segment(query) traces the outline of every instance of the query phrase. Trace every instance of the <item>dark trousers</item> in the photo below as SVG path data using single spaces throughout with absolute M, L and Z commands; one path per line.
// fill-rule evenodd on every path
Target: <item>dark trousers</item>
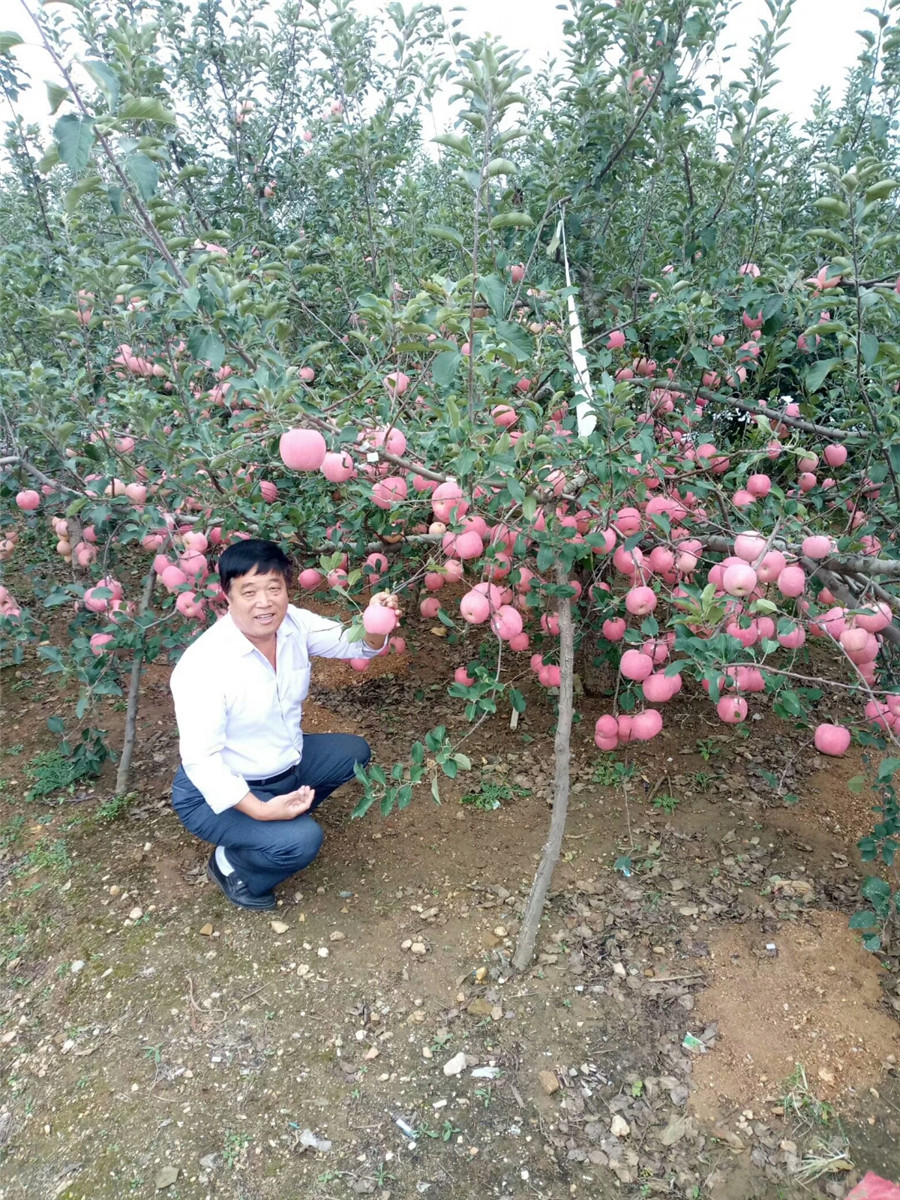
M 229 861 L 252 894 L 264 895 L 281 882 L 310 864 L 319 852 L 324 837 L 321 827 L 308 812 L 287 821 L 260 821 L 232 808 L 216 814 L 180 766 L 173 782 L 173 803 L 176 813 L 188 831 L 205 841 L 223 846 Z M 253 794 L 264 801 L 307 785 L 314 790 L 315 796 L 310 812 L 315 810 L 331 793 L 354 777 L 354 764 L 367 765 L 371 756 L 370 746 L 362 737 L 346 734 L 304 734 L 301 762 L 282 780 L 268 787 L 252 786 Z

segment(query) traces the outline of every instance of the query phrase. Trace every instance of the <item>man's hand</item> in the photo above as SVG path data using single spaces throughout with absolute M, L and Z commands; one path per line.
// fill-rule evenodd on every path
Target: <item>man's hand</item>
M 306 785 L 291 792 L 276 796 L 264 804 L 265 813 L 264 820 L 290 820 L 308 811 L 314 799 L 314 790 Z
M 399 597 L 387 590 L 372 594 L 369 604 L 379 604 L 383 606 L 394 610 L 399 620 L 403 616 L 403 611 L 400 605 Z
M 278 820 L 290 820 L 308 811 L 314 800 L 314 792 L 312 788 L 305 786 L 291 792 L 276 796 L 268 801 L 261 800 L 250 791 L 239 803 L 234 806 L 236 810 L 242 812 L 254 819 L 263 821 Z
M 389 591 L 386 590 L 372 594 L 368 607 L 378 606 L 390 609 L 396 613 L 398 624 L 403 614 L 398 597 Z M 388 639 L 387 635 L 367 632 L 366 632 L 363 639 L 366 644 L 373 649 L 381 650 Z

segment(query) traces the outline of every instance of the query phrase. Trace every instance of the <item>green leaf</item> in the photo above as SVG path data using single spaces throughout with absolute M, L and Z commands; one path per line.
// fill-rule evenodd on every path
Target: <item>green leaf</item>
M 807 370 L 805 374 L 805 381 L 807 389 L 811 392 L 816 392 L 821 387 L 830 371 L 838 364 L 840 360 L 832 357 L 831 359 L 821 360 L 811 365 Z
M 67 191 L 64 202 L 65 211 L 70 215 L 75 211 L 82 196 L 92 192 L 103 191 L 103 180 L 97 175 L 90 175 L 76 184 Z
M 876 200 L 883 200 L 888 199 L 894 190 L 900 187 L 900 182 L 892 179 L 884 179 L 879 181 L 867 188 L 864 194 L 864 199 L 866 203 Z
M 437 614 L 439 621 L 446 627 L 455 630 L 457 627 L 452 619 L 443 608 L 439 608 Z
M 57 716 L 53 716 L 47 719 L 47 726 L 50 732 L 60 736 L 64 730 L 64 723 L 61 717 Z
M 506 290 L 504 282 L 495 273 L 481 277 L 478 281 L 478 291 L 486 299 L 491 310 L 494 315 L 501 318 L 505 316 L 506 306 Z
M 375 796 L 365 792 L 351 812 L 351 818 L 357 819 L 365 815 L 374 802 Z
M 880 902 L 882 904 L 890 899 L 891 893 L 890 887 L 886 881 L 877 877 L 871 876 L 866 878 L 860 890 L 863 897 L 877 906 Z
M 83 66 L 103 94 L 107 102 L 110 112 L 114 111 L 119 103 L 120 87 L 118 77 L 108 64 L 101 60 L 83 60 Z
M 526 710 L 526 700 L 522 693 L 515 688 L 511 688 L 509 694 L 510 701 L 513 709 L 520 714 Z
M 75 174 L 80 174 L 88 163 L 94 140 L 94 123 L 93 118 L 69 114 L 59 118 L 54 127 L 53 133 L 58 147 L 60 160 Z
M 47 151 L 37 164 L 38 171 L 42 174 L 46 174 L 61 162 L 58 145 L 54 142 L 50 146 Z
M 795 692 L 789 689 L 785 689 L 779 694 L 778 701 L 785 712 L 791 715 L 799 717 L 803 715 L 803 710 L 799 699 Z
M 878 771 L 878 781 L 881 783 L 889 779 L 900 770 L 900 758 L 896 757 L 887 757 L 880 763 Z
M 501 175 L 512 175 L 516 173 L 517 169 L 514 163 L 507 159 L 503 158 L 498 158 L 490 161 L 487 166 L 486 170 L 486 174 L 489 178 Z
M 455 134 L 447 133 L 435 137 L 431 140 L 435 143 L 445 146 L 469 157 L 472 155 L 472 148 L 468 138 Z
M 862 358 L 866 365 L 871 366 L 875 361 L 878 355 L 879 349 L 879 340 L 874 334 L 868 333 L 862 333 L 860 336 L 860 347 Z
M 458 772 L 458 767 L 456 761 L 452 758 L 450 758 L 440 764 L 443 771 L 446 776 L 451 779 L 455 778 Z
M 518 362 L 524 362 L 532 358 L 534 349 L 531 337 L 523 327 L 515 322 L 499 321 L 494 328 L 498 338 L 513 352 Z
M 708 368 L 710 359 L 708 350 L 703 347 L 696 346 L 691 348 L 690 352 L 691 356 L 697 365 L 704 369 Z
M 847 785 L 848 789 L 852 794 L 859 795 L 863 793 L 866 783 L 866 778 L 862 775 L 857 775 L 848 780 Z
M 134 182 L 142 199 L 147 200 L 152 198 L 155 194 L 157 189 L 159 172 L 156 164 L 148 157 L 141 153 L 133 153 L 125 160 L 125 170 Z
M 533 493 L 528 493 L 522 503 L 522 508 L 523 518 L 528 522 L 532 521 L 536 513 L 537 507 L 537 499 Z
M 453 756 L 455 761 L 462 770 L 470 770 L 472 766 L 471 758 L 462 753 L 458 752 Z
M 121 216 L 123 211 L 122 200 L 124 193 L 124 189 L 120 186 L 110 185 L 107 190 L 108 197 L 113 213 L 117 216 Z
M 456 376 L 462 357 L 458 351 L 444 351 L 437 355 L 432 364 L 432 376 L 435 386 L 443 389 L 451 386 Z
M 164 124 L 173 125 L 177 124 L 175 115 L 165 107 L 160 99 L 152 97 L 130 96 L 123 101 L 117 115 L 124 120 L 151 121 L 156 121 Z
M 52 81 L 47 81 L 45 84 L 50 105 L 50 114 L 54 115 L 62 103 L 68 98 L 69 94 L 68 89 Z
M 827 196 L 829 197 L 822 197 L 814 201 L 814 207 L 818 208 L 819 210 L 841 218 L 845 218 L 849 216 L 849 206 L 835 197 Z
M 15 46 L 23 44 L 24 40 L 21 35 L 13 31 L 0 31 L 0 54 L 6 55 Z
M 442 225 L 430 225 L 425 227 L 424 232 L 426 235 L 449 241 L 456 245 L 461 249 L 465 249 L 465 244 L 463 236 L 459 231 L 450 227 Z
M 194 358 L 201 362 L 209 362 L 211 370 L 216 370 L 221 366 L 224 360 L 226 351 L 225 347 L 218 335 L 211 331 L 196 328 L 190 335 L 187 342 L 189 351 Z
M 854 930 L 866 930 L 875 927 L 878 923 L 874 913 L 870 911 L 858 911 L 851 916 L 847 926 Z
M 533 220 L 527 213 L 519 212 L 508 212 L 494 217 L 490 223 L 490 229 L 496 231 L 509 228 L 524 229 L 531 229 L 533 226 Z
M 435 803 L 440 804 L 441 802 L 437 777 L 432 778 L 431 793 Z

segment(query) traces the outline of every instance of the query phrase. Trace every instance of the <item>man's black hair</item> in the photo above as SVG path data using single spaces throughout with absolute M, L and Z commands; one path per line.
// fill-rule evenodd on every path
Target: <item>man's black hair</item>
M 237 540 L 219 556 L 217 567 L 220 585 L 226 596 L 234 579 L 255 572 L 259 574 L 276 573 L 283 577 L 288 588 L 293 584 L 294 570 L 291 561 L 278 545 L 270 541 L 259 539 Z

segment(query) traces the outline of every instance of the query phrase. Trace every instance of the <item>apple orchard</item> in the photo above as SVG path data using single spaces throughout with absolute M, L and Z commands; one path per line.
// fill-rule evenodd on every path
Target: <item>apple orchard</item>
M 574 676 L 583 663 L 609 680 L 594 734 L 598 754 L 621 755 L 667 732 L 667 706 L 680 692 L 734 731 L 771 709 L 811 752 L 840 757 L 860 742 L 880 807 L 862 855 L 879 865 L 865 892 L 872 908 L 852 918 L 872 949 L 897 908 L 893 862 L 900 822 L 892 779 L 900 764 L 900 399 L 900 259 L 896 208 L 900 40 L 894 12 L 870 23 L 842 98 L 819 97 L 802 131 L 769 107 L 792 6 L 772 0 L 738 81 L 717 86 L 708 77 L 728 5 L 717 0 L 570 0 L 563 57 L 533 75 L 500 43 L 469 40 L 431 8 L 390 6 L 374 25 L 343 2 L 284 5 L 264 29 L 244 3 L 187 7 L 151 0 L 136 23 L 128 3 L 82 1 L 34 12 L 33 33 L 53 59 L 52 132 L 9 120 L 0 200 L 3 412 L 0 624 L 7 658 L 63 678 L 79 695 L 73 714 L 50 725 L 85 770 L 116 754 L 119 793 L 126 790 L 144 664 L 177 652 L 223 611 L 215 555 L 237 537 L 273 537 L 297 559 L 300 602 L 340 602 L 352 625 L 391 634 L 385 654 L 409 652 L 393 611 L 365 608 L 373 589 L 400 591 L 407 616 L 453 635 L 460 658 L 446 684 L 461 708 L 458 730 L 420 728 L 408 762 L 368 769 L 358 810 L 405 808 L 419 787 L 471 766 L 458 744 L 472 725 L 543 703 L 556 713 L 555 809 L 543 872 L 551 871 L 564 828 Z M 91 719 L 98 697 L 127 697 L 126 746 L 108 746 Z M 27 84 L 14 34 L 0 34 L 0 78 L 14 109 Z M 451 132 L 426 142 L 420 121 L 438 88 L 452 96 Z

